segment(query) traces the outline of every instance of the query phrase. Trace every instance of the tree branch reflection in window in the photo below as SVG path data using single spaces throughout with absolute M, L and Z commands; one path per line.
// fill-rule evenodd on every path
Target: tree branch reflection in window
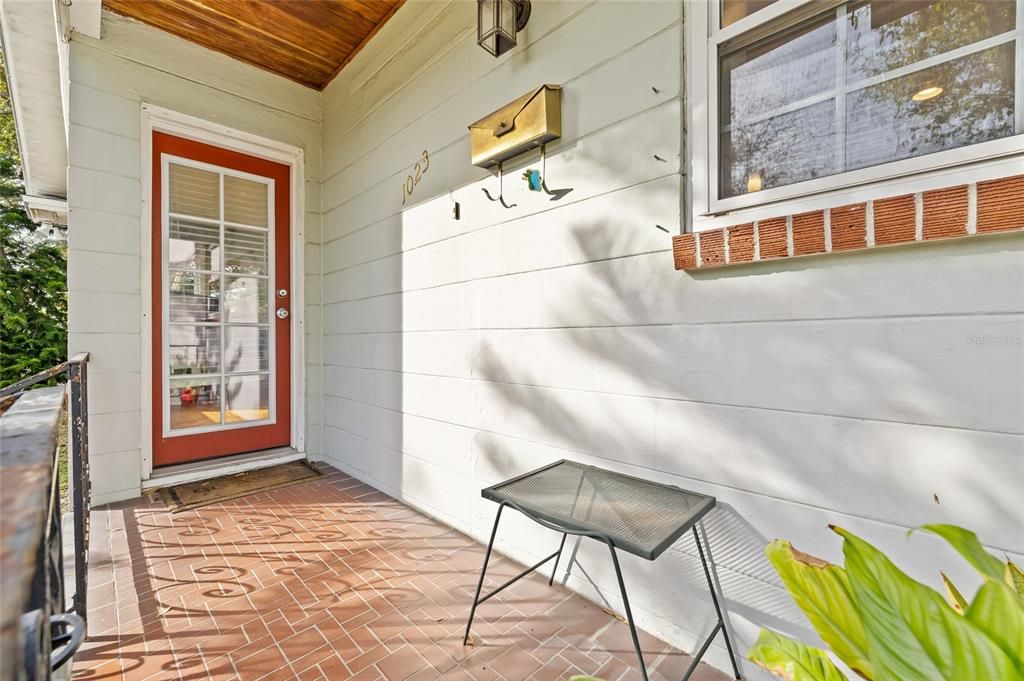
M 1014 70 L 1015 4 L 1012 0 L 874 1 L 848 4 L 758 42 L 724 53 L 720 60 L 720 198 L 724 198 L 1013 135 L 1014 131 L 1014 93 L 1022 76 Z

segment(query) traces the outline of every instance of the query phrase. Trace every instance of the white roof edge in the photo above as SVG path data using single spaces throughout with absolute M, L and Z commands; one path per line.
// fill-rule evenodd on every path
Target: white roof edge
M 60 199 L 36 196 L 25 194 L 23 200 L 28 215 L 33 221 L 67 225 L 68 204 L 66 199 Z
M 13 61 L 9 47 L 11 30 L 7 10 L 8 3 L 4 0 L 0 0 L 0 41 L 0 50 L 2 50 L 7 89 L 14 118 L 16 138 L 22 171 L 22 173 L 26 178 L 30 173 L 31 160 L 27 154 L 24 144 L 23 135 L 20 129 L 20 121 L 22 116 L 19 110 L 19 102 L 20 98 L 16 96 L 16 79 L 12 65 Z
M 61 65 L 63 44 L 58 7 L 62 0 L 47 2 L 24 2 L 16 0 L 0 0 L 0 29 L 11 104 L 14 115 L 26 194 L 47 197 L 61 198 L 66 196 L 68 155 L 67 132 L 65 117 L 66 91 Z

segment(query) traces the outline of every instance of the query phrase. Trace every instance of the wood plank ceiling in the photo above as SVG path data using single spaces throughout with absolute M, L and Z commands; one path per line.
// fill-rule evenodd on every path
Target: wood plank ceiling
M 394 13 L 405 0 L 103 0 L 103 5 L 108 9 L 318 90 L 324 87 Z

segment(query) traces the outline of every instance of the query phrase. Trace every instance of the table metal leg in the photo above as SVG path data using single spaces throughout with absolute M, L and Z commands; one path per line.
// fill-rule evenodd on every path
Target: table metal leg
M 464 638 L 464 646 L 468 643 L 469 636 L 471 627 L 477 606 L 479 602 L 480 593 L 483 585 L 487 567 L 493 546 L 502 512 L 505 507 L 503 503 L 498 509 L 489 542 L 486 551 L 484 560 L 473 603 L 471 609 Z
M 563 535 L 557 554 L 551 576 L 549 580 L 549 586 L 552 586 L 554 579 L 556 575 L 558 566 L 563 548 L 566 541 L 567 535 L 565 532 Z
M 716 586 L 711 574 L 704 548 L 696 526 L 694 526 L 693 533 L 694 539 L 698 549 L 706 579 L 718 619 L 717 624 L 695 657 L 682 680 L 687 681 L 699 662 L 702 656 L 719 630 L 722 632 L 736 679 L 742 679 L 737 663 L 735 654 L 726 624 L 724 614 L 720 603 Z M 707 551 L 710 556 L 710 544 Z
M 606 540 L 610 551 L 623 603 L 625 613 L 628 624 L 640 667 L 641 674 L 644 681 L 648 681 L 648 676 L 636 628 L 629 603 L 616 551 L 610 541 Z
M 506 504 L 502 504 L 499 509 L 486 552 L 483 566 L 471 609 L 464 639 L 464 646 L 468 643 L 472 623 L 477 607 L 551 560 L 555 560 L 557 569 L 557 561 L 563 549 L 565 540 L 565 533 L 558 551 L 554 552 L 530 567 L 511 578 L 484 596 L 480 595 L 485 578 L 487 567 L 492 550 L 501 514 Z
M 590 537 L 604 542 L 609 548 L 623 604 L 626 619 L 634 646 L 643 680 L 648 681 L 648 674 L 616 550 L 610 538 L 606 535 L 597 532 L 566 530 L 529 514 L 510 502 L 505 501 L 500 504 L 486 551 L 481 572 L 470 613 L 463 642 L 467 645 L 476 609 L 479 605 L 551 560 L 556 561 L 548 585 L 552 585 L 568 534 Z M 481 593 L 502 512 L 506 505 L 510 505 L 540 524 L 563 534 L 558 550 L 512 578 L 482 598 Z M 698 649 L 683 676 L 683 681 L 688 681 L 712 642 L 719 632 L 723 634 L 736 679 L 742 679 L 716 586 L 708 562 L 710 555 L 710 544 L 706 550 L 698 532 L 698 526 L 693 526 L 693 534 L 718 619 L 711 632 Z

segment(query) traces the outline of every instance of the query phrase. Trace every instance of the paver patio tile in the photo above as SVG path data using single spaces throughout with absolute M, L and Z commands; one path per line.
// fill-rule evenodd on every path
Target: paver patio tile
M 145 498 L 93 511 L 90 635 L 75 660 L 74 678 L 81 681 L 165 680 L 202 681 L 206 679 L 336 681 L 565 681 L 571 673 L 601 673 L 610 681 L 639 678 L 627 626 L 559 585 L 548 587 L 546 575 L 531 575 L 479 608 L 473 626 L 473 646 L 463 646 L 462 638 L 484 553 L 480 545 L 334 469 L 324 466 L 325 477 L 299 485 L 172 515 L 157 498 Z M 688 658 L 644 633 L 643 646 L 650 649 L 651 679 L 677 679 Z M 493 588 L 523 568 L 500 555 L 488 568 L 486 588 Z M 702 664 L 693 681 L 721 681 L 726 677 Z

